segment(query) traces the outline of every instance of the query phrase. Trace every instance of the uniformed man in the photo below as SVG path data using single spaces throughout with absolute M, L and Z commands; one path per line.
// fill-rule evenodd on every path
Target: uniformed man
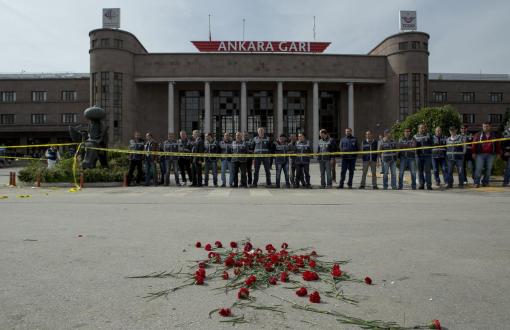
M 244 155 L 248 153 L 247 147 L 243 140 L 243 135 L 241 132 L 237 132 L 235 136 L 235 141 L 233 141 L 231 146 L 232 154 L 231 163 L 232 161 L 233 175 L 233 183 L 230 187 L 237 188 L 239 185 L 238 173 L 240 172 L 241 176 L 241 187 L 247 188 L 246 167 L 246 157 L 236 157 L 236 155 Z
M 253 138 L 255 160 L 254 173 L 253 183 L 252 187 L 256 188 L 258 184 L 260 165 L 263 164 L 266 177 L 266 184 L 268 187 L 271 186 L 270 161 L 269 157 L 265 157 L 262 155 L 268 155 L 270 150 L 270 143 L 269 139 L 265 134 L 264 128 L 260 127 L 258 130 L 258 135 Z
M 128 155 L 129 161 L 129 168 L 127 178 L 127 184 L 130 185 L 133 177 L 134 170 L 137 169 L 136 184 L 139 185 L 143 177 L 142 163 L 143 155 L 142 153 L 144 149 L 145 141 L 141 137 L 140 132 L 136 131 L 134 134 L 134 139 L 131 139 L 129 143 L 129 151 L 139 152 L 137 153 L 131 153 Z
M 202 182 L 202 164 L 203 158 L 200 156 L 192 158 L 192 185 L 190 186 L 197 187 L 202 187 L 203 183 Z M 200 135 L 199 130 L 193 130 L 192 135 L 192 141 L 190 142 L 191 146 L 191 152 L 194 154 L 204 154 L 204 142 Z
M 205 167 L 204 165 L 205 173 L 205 183 L 204 181 L 205 186 L 208 186 L 209 180 L 209 171 L 212 170 L 212 179 L 214 187 L 218 187 L 217 163 L 217 157 L 213 156 L 205 157 Z M 209 132 L 206 137 L 204 144 L 204 154 L 216 154 L 220 153 L 220 148 L 217 141 L 213 137 L 213 133 Z
M 283 171 L 285 178 L 286 188 L 290 188 L 289 173 L 289 163 L 290 161 L 288 156 L 279 156 L 275 158 L 276 170 L 276 188 L 280 188 L 281 172 Z M 281 134 L 278 139 L 275 143 L 275 154 L 289 154 L 291 147 L 287 142 L 285 134 Z
M 228 186 L 232 186 L 233 182 L 232 168 L 231 157 L 221 157 L 221 177 L 222 183 L 221 187 L 227 187 L 226 173 L 228 170 L 229 174 L 229 179 Z M 231 145 L 232 143 L 229 132 L 225 132 L 222 139 L 219 143 L 220 150 L 221 154 L 226 155 L 231 154 Z
M 178 163 L 181 174 L 182 184 L 184 186 L 188 185 L 187 184 L 186 173 L 188 174 L 189 182 L 193 182 L 191 167 L 191 158 L 188 156 L 178 156 Z M 191 145 L 189 140 L 185 131 L 180 131 L 180 138 L 178 141 L 178 151 L 184 153 L 191 153 Z
M 378 189 L 376 168 L 377 168 L 378 153 L 376 152 L 379 144 L 377 140 L 373 138 L 373 135 L 371 131 L 366 131 L 365 138 L 362 142 L 362 151 L 367 152 L 362 154 L 362 159 L 363 163 L 362 168 L 362 176 L 360 185 L 359 189 L 365 189 L 366 178 L 369 167 L 370 167 L 372 178 L 372 189 Z
M 450 137 L 446 138 L 446 147 L 447 145 L 446 155 L 448 164 L 447 166 L 448 170 L 447 177 L 447 188 L 453 188 L 453 171 L 455 167 L 457 168 L 459 181 L 459 188 L 464 188 L 464 182 L 463 163 L 465 155 L 466 149 L 466 145 L 457 145 L 463 143 L 463 137 L 457 134 L 457 128 L 453 126 L 449 128 L 450 133 Z
M 471 142 L 473 142 L 473 134 L 469 133 L 468 129 L 466 125 L 462 125 L 461 128 L 461 135 L 463 139 L 463 143 L 468 143 L 466 146 L 466 151 L 463 162 L 464 184 L 468 183 L 467 177 L 468 169 L 471 171 L 471 176 L 474 183 L 475 164 L 474 161 L 472 157 L 472 146 Z
M 343 154 L 342 157 L 342 161 L 341 176 L 340 183 L 338 188 L 343 190 L 346 173 L 349 170 L 348 186 L 350 190 L 352 188 L 352 184 L 354 173 L 357 155 L 355 154 Z M 339 144 L 339 148 L 341 152 L 355 152 L 359 150 L 357 140 L 352 134 L 352 128 L 345 128 L 345 136 L 341 139 Z
M 425 184 L 428 190 L 432 190 L 431 169 L 432 158 L 431 153 L 431 148 L 421 149 L 416 150 L 418 167 L 419 189 L 424 189 Z M 429 147 L 433 145 L 432 138 L 428 132 L 425 124 L 420 124 L 418 127 L 418 133 L 414 137 L 416 144 L 417 148 L 424 147 Z
M 476 134 L 473 139 L 474 142 L 483 142 L 482 143 L 473 144 L 472 152 L 472 156 L 475 160 L 475 187 L 479 188 L 481 182 L 484 187 L 489 185 L 491 173 L 492 171 L 495 158 L 501 156 L 501 146 L 500 142 L 484 142 L 482 141 L 488 141 L 499 138 L 496 132 L 492 132 L 490 122 L 484 122 L 482 125 L 482 131 Z M 482 178 L 482 172 L 484 172 L 483 179 Z
M 157 173 L 156 164 L 158 160 L 158 156 L 153 153 L 159 151 L 159 146 L 149 131 L 146 135 L 146 139 L 144 147 L 144 154 L 145 176 L 145 186 L 149 186 L 152 179 L 154 185 L 157 185 Z
M 433 137 L 433 143 L 434 147 L 432 150 L 432 164 L 436 186 L 441 187 L 441 182 L 439 172 L 441 169 L 443 176 L 443 181 L 446 185 L 447 181 L 446 179 L 447 175 L 446 154 L 446 147 L 445 149 L 446 141 L 446 137 L 442 133 L 441 127 L 435 127 L 435 133 Z
M 383 166 L 383 189 L 386 190 L 388 189 L 388 175 L 391 171 L 391 186 L 393 190 L 397 189 L 396 180 L 396 168 L 397 152 L 395 151 L 396 147 L 396 142 L 392 139 L 390 130 L 385 130 L 383 138 L 379 146 L 379 151 L 389 150 L 381 153 L 381 159 Z
M 320 171 L 321 181 L 321 188 L 332 188 L 332 182 L 331 161 L 330 163 L 331 155 L 326 154 L 333 152 L 334 146 L 332 141 L 326 129 L 320 129 L 320 138 L 318 144 L 318 151 L 320 154 L 317 159 L 318 159 Z
M 255 160 L 251 157 L 246 158 L 247 175 L 248 185 L 252 186 L 253 180 L 253 170 L 252 172 L 253 164 L 253 160 Z M 250 139 L 249 134 L 246 130 L 243 133 L 243 140 L 247 148 L 248 154 L 253 154 L 254 150 L 254 145 L 252 140 Z
M 399 175 L 398 188 L 399 190 L 403 189 L 403 185 L 404 175 L 406 169 L 410 171 L 411 177 L 411 186 L 412 190 L 416 190 L 416 150 L 407 150 L 397 153 L 400 160 Z M 399 140 L 397 147 L 399 149 L 409 149 L 416 148 L 416 141 L 411 134 L 411 129 L 407 127 L 404 130 L 404 135 Z
M 289 177 L 291 185 L 293 186 L 295 185 L 296 171 L 296 158 L 294 157 L 290 157 L 290 170 Z M 297 142 L 297 137 L 295 134 L 291 134 L 289 139 L 290 153 L 295 153 L 295 145 Z
M 310 160 L 310 156 L 306 155 L 296 156 L 296 175 L 294 187 L 299 189 L 299 184 L 302 183 L 304 187 L 311 189 L 309 169 Z M 299 133 L 298 140 L 295 145 L 295 154 L 307 154 L 312 153 L 312 147 L 308 140 L 306 140 L 304 133 Z
M 506 165 L 504 175 L 503 183 L 503 187 L 507 187 L 509 186 L 510 176 L 510 140 L 505 140 L 506 141 L 502 141 L 501 145 L 502 153 L 502 160 L 506 161 Z M 509 138 L 510 139 L 510 124 L 506 124 L 508 125 L 506 128 L 503 133 L 503 137 L 505 138 Z
M 172 168 L 174 175 L 176 186 L 180 186 L 179 173 L 178 161 L 178 157 L 174 155 L 166 155 L 161 157 L 164 161 L 164 179 L 163 181 L 165 186 L 168 186 L 170 183 L 170 171 Z M 163 141 L 159 149 L 164 152 L 178 152 L 178 143 L 175 137 L 175 133 L 168 133 L 167 140 Z

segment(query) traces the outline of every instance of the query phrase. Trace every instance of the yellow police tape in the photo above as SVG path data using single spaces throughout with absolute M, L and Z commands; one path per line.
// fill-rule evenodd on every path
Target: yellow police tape
M 7 156 L 0 155 L 0 159 L 7 159 L 24 160 L 33 160 L 46 161 L 46 159 L 45 158 L 41 158 L 25 157 Z
M 8 149 L 25 148 L 42 147 L 61 146 L 66 146 L 77 145 L 80 143 L 50 143 L 48 144 L 42 144 L 26 145 L 6 146 L 0 146 L 0 148 Z
M 505 138 L 501 138 L 489 140 L 468 142 L 462 143 L 437 146 L 430 146 L 410 148 L 389 149 L 385 150 L 360 151 L 342 152 L 304 153 L 272 154 L 267 153 L 261 154 L 228 154 L 206 153 L 176 152 L 150 151 L 141 151 L 121 149 L 109 148 L 83 147 L 84 150 L 89 149 L 93 150 L 118 153 L 147 155 L 164 156 L 193 157 L 204 158 L 256 158 L 279 157 L 304 157 L 327 156 L 355 155 L 362 154 L 368 154 L 387 153 L 409 151 L 432 149 L 447 149 L 447 147 L 451 147 L 487 143 L 498 142 L 510 140 L 510 136 Z
M 75 187 L 68 190 L 68 192 L 76 192 L 80 190 L 81 188 L 79 184 L 78 185 L 76 176 L 77 170 L 77 159 L 78 155 L 83 143 L 80 143 L 77 148 L 77 150 L 73 158 L 73 163 L 72 167 L 73 177 Z

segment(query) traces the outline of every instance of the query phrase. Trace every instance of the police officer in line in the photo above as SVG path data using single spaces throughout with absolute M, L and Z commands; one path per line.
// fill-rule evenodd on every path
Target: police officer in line
M 253 138 L 254 150 L 254 154 L 255 156 L 259 155 L 259 157 L 255 157 L 254 175 L 252 187 L 256 188 L 258 184 L 260 165 L 263 164 L 266 177 L 266 184 L 269 188 L 271 185 L 270 162 L 269 157 L 260 157 L 261 155 L 265 155 L 269 154 L 270 150 L 270 143 L 269 139 L 265 134 L 264 128 L 260 127 L 258 130 L 258 135 Z
M 305 188 L 311 189 L 309 169 L 310 161 L 310 156 L 304 155 L 302 156 L 295 156 L 296 160 L 296 176 L 295 181 L 294 188 L 299 188 L 300 182 Z M 308 140 L 306 140 L 304 133 L 299 133 L 298 140 L 295 145 L 295 154 L 307 154 L 312 153 L 312 147 Z
M 290 157 L 290 171 L 289 176 L 290 182 L 292 186 L 295 186 L 296 170 L 296 161 L 295 157 Z M 297 142 L 297 137 L 295 134 L 291 134 L 290 137 L 289 141 L 290 149 L 290 153 L 295 153 L 295 146 Z
M 365 139 L 363 139 L 361 147 L 362 151 L 367 152 L 362 154 L 362 176 L 361 183 L 359 189 L 365 189 L 366 178 L 369 167 L 370 168 L 372 177 L 372 189 L 378 189 L 377 180 L 377 175 L 376 171 L 379 154 L 376 152 L 379 144 L 377 140 L 373 138 L 373 135 L 371 131 L 366 131 L 365 135 Z
M 335 148 L 333 142 L 328 133 L 326 129 L 320 129 L 320 138 L 318 144 L 318 152 L 321 153 L 317 158 L 319 163 L 320 172 L 321 180 L 321 188 L 332 188 L 332 177 L 331 164 L 330 160 L 332 157 L 331 155 L 323 154 L 322 153 L 329 153 L 333 152 Z
M 342 160 L 341 177 L 338 189 L 343 189 L 345 180 L 346 172 L 349 171 L 348 184 L 349 189 L 352 189 L 352 184 L 354 173 L 357 155 L 355 154 L 342 154 Z M 352 128 L 345 128 L 345 136 L 341 139 L 339 144 L 339 148 L 341 152 L 355 152 L 359 150 L 357 140 L 352 134 Z
M 222 183 L 221 187 L 231 186 L 233 184 L 232 165 L 230 157 L 221 157 L 221 177 Z M 231 154 L 231 147 L 232 141 L 230 137 L 230 133 L 225 132 L 223 136 L 223 139 L 219 142 L 219 146 L 221 154 Z M 229 180 L 227 185 L 226 172 L 229 171 Z
M 130 185 L 132 180 L 135 168 L 137 172 L 136 181 L 135 181 L 138 186 L 141 182 L 143 177 L 143 173 L 142 164 L 143 154 L 141 153 L 144 149 L 145 141 L 141 137 L 140 132 L 136 131 L 134 134 L 134 138 L 130 140 L 129 145 L 129 151 L 139 152 L 137 153 L 131 153 L 128 155 L 129 163 L 129 168 L 127 176 L 127 184 Z
M 332 183 L 337 183 L 336 178 L 336 157 L 334 156 L 333 155 L 330 159 L 330 164 L 332 176 Z M 328 136 L 331 141 L 332 147 L 331 153 L 332 152 L 337 152 L 338 150 L 338 145 L 336 141 L 333 137 L 331 137 L 329 133 L 328 131 Z
M 398 155 L 400 162 L 399 172 L 398 189 L 401 190 L 403 189 L 403 185 L 404 175 L 406 169 L 410 171 L 411 177 L 411 186 L 412 190 L 416 190 L 416 150 L 410 150 L 408 151 L 402 151 L 398 153 Z M 407 127 L 404 130 L 404 135 L 399 140 L 397 146 L 398 149 L 410 149 L 416 147 L 416 141 L 412 135 L 411 137 L 411 129 Z
M 182 186 L 187 186 L 186 172 L 188 175 L 189 182 L 193 182 L 191 167 L 191 160 L 189 156 L 178 156 L 178 166 L 181 172 Z M 185 131 L 180 131 L 180 139 L 177 141 L 178 145 L 178 151 L 185 153 L 191 153 L 191 144 L 189 140 Z
M 463 163 L 465 155 L 466 149 L 466 145 L 457 145 L 464 142 L 462 136 L 457 134 L 457 128 L 453 126 L 449 128 L 450 133 L 450 137 L 446 138 L 446 144 L 447 148 L 446 152 L 446 156 L 448 164 L 447 166 L 448 170 L 447 177 L 447 188 L 453 188 L 453 171 L 456 166 L 458 173 L 458 184 L 459 188 L 464 188 L 464 180 Z
M 202 162 L 203 160 L 201 156 L 197 157 L 192 157 L 192 164 L 191 168 L 192 174 L 192 185 L 190 186 L 197 187 L 202 187 L 203 183 L 202 182 Z M 192 140 L 190 141 L 191 149 L 191 153 L 196 154 L 204 154 L 204 142 L 200 135 L 199 130 L 193 130 L 192 135 Z
M 468 182 L 467 177 L 467 172 L 468 168 L 471 172 L 472 174 L 471 176 L 474 183 L 475 164 L 474 160 L 472 157 L 472 146 L 471 142 L 473 142 L 473 136 L 472 134 L 468 132 L 468 129 L 466 125 L 462 125 L 461 128 L 461 134 L 460 134 L 462 137 L 463 143 L 470 143 L 466 145 L 466 151 L 463 163 L 464 183 L 465 184 L 469 183 Z
M 144 147 L 145 154 L 144 152 L 145 182 L 145 186 L 149 186 L 152 180 L 154 185 L 157 185 L 157 170 L 156 165 L 158 161 L 158 156 L 153 153 L 159 151 L 159 146 L 153 137 L 151 131 L 146 134 L 146 139 Z
M 436 186 L 441 187 L 441 182 L 439 172 L 441 169 L 443 176 L 443 181 L 446 185 L 447 179 L 446 151 L 445 144 L 446 146 L 446 137 L 442 133 L 441 127 L 435 127 L 435 133 L 433 137 L 433 145 L 435 146 L 432 150 L 432 164 Z
M 212 179 L 214 187 L 218 187 L 217 157 L 213 156 L 205 157 L 205 164 L 204 168 L 205 174 L 204 186 L 208 186 L 209 182 L 209 172 L 212 171 Z M 220 148 L 218 142 L 213 138 L 213 134 L 210 132 L 206 134 L 206 139 L 204 142 L 204 154 L 216 154 L 220 153 Z
M 280 188 L 281 172 L 283 171 L 285 179 L 286 188 L 290 188 L 289 173 L 289 166 L 290 160 L 288 156 L 279 156 L 275 158 L 276 172 L 276 188 Z M 275 154 L 289 154 L 292 147 L 291 144 L 287 143 L 286 135 L 281 134 L 278 139 L 274 144 Z
M 162 177 L 163 175 L 163 184 L 167 187 L 170 183 L 170 170 L 173 170 L 176 185 L 180 187 L 179 172 L 178 161 L 178 157 L 174 155 L 166 155 L 161 157 L 163 160 Z M 164 152 L 178 152 L 178 143 L 175 137 L 175 133 L 168 133 L 167 139 L 160 144 L 160 150 Z
M 247 179 L 248 185 L 252 186 L 253 180 L 253 170 L 252 172 L 253 164 L 253 159 L 254 158 L 250 157 L 246 159 L 247 175 Z M 243 133 L 243 140 L 247 148 L 248 154 L 253 154 L 254 150 L 254 145 L 253 141 L 249 138 L 249 134 L 246 130 Z
M 246 167 L 246 157 L 236 157 L 236 155 L 244 155 L 249 154 L 245 143 L 243 140 L 243 135 L 241 132 L 237 132 L 235 136 L 235 141 L 233 141 L 231 146 L 232 154 L 231 162 L 232 162 L 233 173 L 230 175 L 233 175 L 233 182 L 231 187 L 235 188 L 239 188 L 239 171 L 241 176 L 241 187 L 248 188 L 247 184 Z
M 422 149 L 416 150 L 417 159 L 418 167 L 419 189 L 423 190 L 426 184 L 427 190 L 432 190 L 431 166 L 432 164 L 432 153 L 430 148 Z M 427 128 L 425 124 L 420 124 L 418 127 L 418 133 L 413 136 L 416 141 L 416 148 L 425 147 L 429 147 L 433 145 L 433 141 L 431 135 L 427 132 Z
M 396 171 L 397 151 L 391 151 L 396 149 L 396 142 L 392 139 L 390 130 L 385 130 L 383 138 L 379 145 L 379 151 L 389 150 L 386 152 L 381 152 L 381 159 L 383 167 L 383 189 L 386 190 L 388 189 L 388 175 L 391 171 L 391 186 L 393 190 L 397 189 L 396 180 Z
M 502 160 L 506 161 L 506 165 L 504 175 L 502 187 L 507 187 L 509 186 L 510 178 L 510 140 L 506 140 L 501 142 L 501 150 Z M 506 138 L 510 138 L 510 124 L 506 124 L 508 125 L 505 129 L 503 133 L 503 137 Z

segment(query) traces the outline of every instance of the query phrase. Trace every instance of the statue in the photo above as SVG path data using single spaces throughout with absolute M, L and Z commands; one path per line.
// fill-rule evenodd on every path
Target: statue
M 81 164 L 83 169 L 90 168 L 95 168 L 98 158 L 102 167 L 108 167 L 106 152 L 87 148 L 107 148 L 108 140 L 108 126 L 104 124 L 103 120 L 106 118 L 106 111 L 102 108 L 95 106 L 88 108 L 84 111 L 84 117 L 90 121 L 87 130 L 82 125 L 74 126 L 70 126 L 69 129 L 70 135 L 73 142 L 82 142 L 85 150 L 85 155 Z

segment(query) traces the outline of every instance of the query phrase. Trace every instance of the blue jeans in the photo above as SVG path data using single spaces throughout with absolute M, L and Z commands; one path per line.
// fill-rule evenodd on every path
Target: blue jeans
M 176 185 L 180 185 L 179 178 L 179 173 L 178 160 L 176 159 L 165 159 L 164 162 L 164 172 L 162 169 L 162 174 L 164 178 L 164 183 L 165 185 L 169 185 L 170 181 L 170 170 L 172 164 L 175 180 Z
M 392 189 L 396 189 L 397 188 L 396 181 L 396 161 L 384 161 L 382 162 L 383 168 L 383 188 L 386 189 L 388 188 L 388 172 L 391 172 L 391 185 Z
M 508 185 L 510 180 L 510 158 L 505 162 L 507 163 L 506 170 L 505 170 L 503 183 L 504 185 Z
M 290 186 L 289 175 L 289 162 L 288 160 L 282 163 L 276 162 L 276 185 L 279 186 L 280 186 L 281 175 L 282 169 L 284 173 L 286 186 L 288 187 Z
M 403 189 L 403 181 L 405 170 L 408 169 L 411 175 L 411 185 L 412 189 L 416 189 L 416 159 L 414 158 L 402 157 L 401 159 L 400 157 L 399 177 L 399 181 L 398 185 L 399 189 Z
M 144 162 L 145 172 L 145 185 L 149 185 L 151 181 L 152 180 L 156 180 L 155 175 L 155 169 L 156 171 L 155 163 L 152 161 L 145 160 Z
M 431 188 L 432 187 L 431 176 L 431 164 L 432 162 L 430 154 L 429 156 L 423 156 L 417 157 L 418 169 L 419 184 L 422 189 L 426 184 L 427 188 Z
M 344 185 L 347 169 L 349 172 L 348 183 L 347 183 L 349 187 L 352 187 L 352 183 L 355 169 L 356 159 L 348 159 L 342 158 L 341 169 L 341 177 L 339 187 L 343 187 Z
M 215 160 L 207 160 L 206 159 L 204 168 L 205 174 L 205 184 L 208 185 L 209 177 L 209 171 L 212 170 L 212 174 L 213 182 L 214 185 L 217 185 L 217 161 Z
M 221 161 L 221 176 L 222 184 L 227 186 L 228 185 L 229 186 L 233 185 L 233 170 L 231 161 L 225 158 L 224 157 Z M 229 181 L 227 184 L 226 177 L 226 173 L 227 169 L 229 173 Z
M 484 176 L 482 180 L 482 184 L 487 185 L 489 184 L 490 177 L 495 157 L 495 154 L 482 153 L 476 155 L 475 166 L 475 184 L 480 184 L 480 182 L 482 171 L 485 168 Z
M 447 168 L 446 159 L 444 158 L 432 158 L 432 164 L 434 175 L 435 181 L 437 185 L 440 185 L 441 181 L 440 182 L 439 170 L 441 169 L 443 176 L 443 182 L 447 184 Z
M 463 187 L 464 183 L 465 174 L 464 173 L 463 163 L 464 163 L 463 159 L 448 159 L 448 175 L 447 177 L 448 181 L 447 182 L 449 187 L 453 186 L 453 171 L 455 166 L 457 167 L 459 183 L 459 187 Z
M 266 178 L 266 183 L 267 185 L 271 185 L 270 164 L 270 159 L 267 157 L 256 157 L 255 160 L 254 172 L 253 181 L 253 185 L 257 185 L 258 184 L 259 174 L 261 164 L 263 164 L 265 172 Z
M 329 159 L 327 160 L 320 160 L 319 163 L 320 168 L 321 184 L 322 187 L 327 187 L 325 186 L 331 187 L 332 185 L 332 174 L 331 163 Z

